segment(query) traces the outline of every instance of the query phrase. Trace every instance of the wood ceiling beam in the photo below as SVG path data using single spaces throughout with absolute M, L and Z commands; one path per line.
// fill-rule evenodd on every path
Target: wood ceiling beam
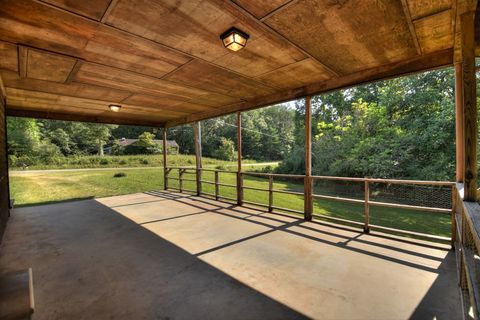
M 361 71 L 338 78 L 332 79 L 319 83 L 281 92 L 251 100 L 246 102 L 233 104 L 217 110 L 187 116 L 174 121 L 167 121 L 166 126 L 171 127 L 192 122 L 216 117 L 240 111 L 244 111 L 275 104 L 285 102 L 304 97 L 308 95 L 313 95 L 377 81 L 389 79 L 414 73 L 452 65 L 453 49 L 447 49 L 429 54 L 414 57 L 408 60 L 394 63 Z
M 476 12 L 478 8 L 478 0 L 456 0 L 453 4 L 452 26 L 454 34 L 454 63 L 462 62 L 461 47 L 461 33 L 460 20 L 460 16 L 467 12 L 471 12 L 472 11 Z M 478 18 L 476 15 L 476 22 Z
M 255 24 L 263 31 L 274 36 L 275 37 L 295 48 L 311 59 L 317 63 L 329 73 L 334 77 L 339 77 L 340 73 L 335 70 L 331 67 L 325 64 L 312 55 L 304 49 L 287 38 L 263 22 L 266 20 L 257 19 L 257 17 L 233 1 L 215 0 L 218 5 L 228 10 L 236 16 L 240 13 L 250 22 Z M 294 3 L 286 3 L 287 7 L 292 4 Z
M 68 121 L 73 121 L 97 123 L 140 126 L 161 127 L 165 126 L 165 122 L 159 122 L 140 120 L 120 119 L 113 117 L 95 116 L 54 112 L 20 109 L 15 109 L 15 106 L 7 105 L 6 116 L 23 117 L 41 119 L 59 120 Z
M 417 54 L 421 55 L 422 53 L 422 49 L 419 43 L 416 31 L 411 15 L 408 5 L 407 0 L 401 0 L 404 13 L 410 32 L 417 51 Z

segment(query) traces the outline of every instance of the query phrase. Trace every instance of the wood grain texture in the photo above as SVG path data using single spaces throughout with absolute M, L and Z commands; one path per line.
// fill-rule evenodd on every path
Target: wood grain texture
M 29 46 L 80 58 L 86 60 L 160 77 L 192 59 L 187 56 L 169 49 L 164 46 L 128 33 L 113 29 L 98 22 L 93 21 L 80 16 L 32 1 L 22 0 L 5 0 L 0 7 L 0 40 L 16 43 L 21 43 Z
M 331 77 L 328 71 L 310 58 L 303 60 L 286 66 L 256 77 L 265 83 L 283 89 L 301 87 L 312 83 L 325 81 Z
M 33 49 L 27 47 L 26 77 L 29 78 L 63 83 L 67 80 L 76 63 L 76 59 L 69 57 Z
M 78 14 L 92 19 L 99 20 L 101 19 L 110 4 L 111 0 L 83 0 L 79 1 L 65 0 L 41 0 L 41 1 Z
M 450 9 L 452 6 L 452 0 L 407 0 L 408 5 L 411 16 L 414 20 L 438 13 Z
M 122 111 L 114 114 L 108 108 L 109 101 L 94 100 L 40 92 L 10 88 L 6 87 L 8 109 L 14 109 L 33 110 L 49 112 L 84 114 L 99 115 L 123 118 L 134 118 L 138 119 L 145 118 L 145 114 L 148 113 L 150 121 L 163 122 L 186 114 L 185 113 L 176 111 L 165 110 L 155 107 L 146 107 L 124 104 L 122 104 Z
M 466 12 L 460 16 L 461 32 L 461 46 L 462 68 L 462 94 L 464 118 L 464 147 L 465 151 L 464 166 L 465 173 L 464 180 L 465 191 L 464 196 L 465 201 L 477 201 L 477 139 L 478 134 L 477 123 L 476 86 L 475 63 L 475 47 L 474 22 L 475 12 Z
M 271 12 L 284 5 L 292 0 L 272 0 L 268 1 L 260 0 L 235 0 L 233 1 L 260 19 L 265 16 Z
M 113 89 L 106 87 L 85 84 L 74 82 L 69 84 L 57 83 L 48 81 L 22 78 L 16 73 L 9 71 L 1 70 L 0 73 L 7 87 L 55 94 L 89 99 L 109 101 L 119 103 L 124 99 L 131 95 L 131 93 L 126 91 Z
M 404 16 L 401 1 L 379 0 L 368 0 L 360 2 L 351 1 L 343 2 L 305 0 L 299 1 L 264 21 L 268 25 L 307 51 L 332 69 L 343 74 L 346 74 L 376 66 L 410 58 L 416 54 L 416 49 L 411 37 L 408 25 Z
M 453 47 L 452 13 L 452 10 L 446 10 L 430 16 L 414 21 L 414 24 L 420 45 L 424 53 L 429 53 L 444 49 Z
M 0 69 L 2 69 L 9 70 L 14 72 L 18 72 L 18 50 L 16 45 L 9 43 L 0 41 Z
M 272 34 L 258 28 L 256 24 L 249 20 L 238 16 L 240 12 L 233 12 L 227 1 L 192 0 L 181 2 L 172 0 L 162 1 L 143 0 L 134 2 L 126 0 L 119 0 L 117 4 L 106 19 L 106 23 L 115 27 L 158 42 L 245 75 L 255 75 L 269 71 L 305 58 L 303 54 Z M 225 31 L 234 25 L 251 36 L 247 46 L 239 52 L 232 52 L 225 49 L 219 37 Z
M 259 82 L 255 83 L 252 80 L 216 67 L 201 61 L 196 61 L 189 64 L 180 70 L 165 77 L 165 79 L 173 82 L 207 90 L 217 93 L 240 98 L 251 98 L 260 95 L 265 95 L 276 91 L 272 88 L 267 86 Z

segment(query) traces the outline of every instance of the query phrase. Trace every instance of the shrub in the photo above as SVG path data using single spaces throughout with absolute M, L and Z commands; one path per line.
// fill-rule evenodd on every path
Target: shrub
M 119 161 L 119 164 L 122 165 L 126 165 L 127 163 L 127 161 L 123 159 Z
M 119 173 L 116 173 L 112 176 L 115 178 L 126 177 L 126 173 L 122 172 L 117 172 Z
M 110 164 L 110 160 L 108 158 L 105 158 L 101 159 L 99 163 L 102 165 L 106 165 Z

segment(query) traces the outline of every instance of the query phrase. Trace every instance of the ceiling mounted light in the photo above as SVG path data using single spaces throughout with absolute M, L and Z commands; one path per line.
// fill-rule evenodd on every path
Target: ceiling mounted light
M 119 112 L 121 108 L 121 105 L 110 104 L 109 107 L 110 110 L 114 112 Z
M 233 51 L 237 51 L 245 47 L 246 44 L 248 39 L 249 39 L 249 35 L 233 27 L 232 27 L 221 35 L 220 37 L 225 47 Z

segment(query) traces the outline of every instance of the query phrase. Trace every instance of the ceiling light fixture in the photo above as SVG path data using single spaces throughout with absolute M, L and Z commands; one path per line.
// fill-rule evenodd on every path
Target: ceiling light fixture
M 248 39 L 249 39 L 249 35 L 244 32 L 232 27 L 221 35 L 220 37 L 225 47 L 229 49 L 229 50 L 236 51 L 240 50 L 245 47 Z
M 115 112 L 119 112 L 121 108 L 121 105 L 110 104 L 109 106 L 108 106 L 111 111 Z

